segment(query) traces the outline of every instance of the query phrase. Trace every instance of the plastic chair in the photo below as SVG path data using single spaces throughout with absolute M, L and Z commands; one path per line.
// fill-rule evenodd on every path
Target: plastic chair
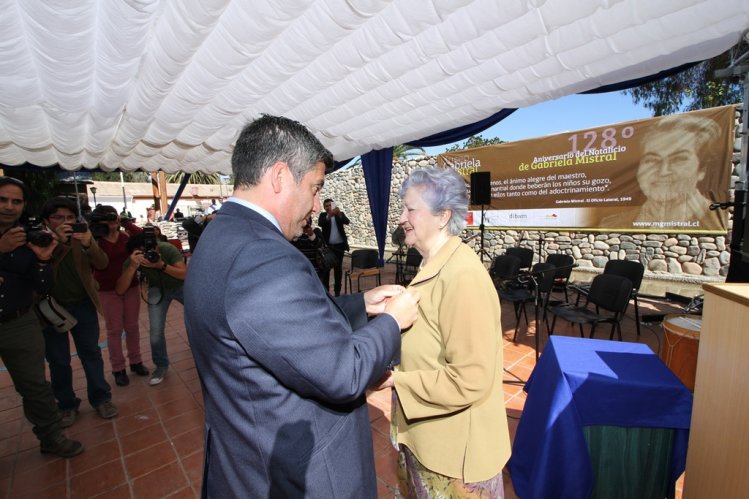
M 506 250 L 505 254 L 508 255 L 514 256 L 520 259 L 521 264 L 520 269 L 530 270 L 533 264 L 534 251 L 532 249 L 523 247 L 511 247 Z
M 553 285 L 553 291 L 564 291 L 565 301 L 569 303 L 568 290 L 568 285 L 574 263 L 574 258 L 570 255 L 559 253 L 547 255 L 546 262 L 554 265 L 556 268 Z
M 552 334 L 557 317 L 578 325 L 581 337 L 584 337 L 583 324 L 590 324 L 590 338 L 594 336 L 596 325 L 609 322 L 612 326 L 609 340 L 613 339 L 614 333 L 617 332 L 619 340 L 622 341 L 621 327 L 620 323 L 629 302 L 633 289 L 631 280 L 625 277 L 609 273 L 603 273 L 595 277 L 592 282 L 587 297 L 585 306 L 578 306 L 568 303 L 550 307 L 553 317 L 549 334 Z M 588 308 L 591 304 L 595 306 L 595 310 Z M 601 309 L 609 313 L 601 313 Z
M 350 269 L 346 271 L 345 276 L 344 293 L 353 292 L 353 287 L 352 283 L 355 278 L 357 282 L 357 292 L 361 291 L 360 283 L 361 278 L 370 277 L 375 277 L 377 286 L 381 285 L 381 272 L 378 266 L 378 251 L 373 249 L 354 250 L 351 254 L 351 264 Z

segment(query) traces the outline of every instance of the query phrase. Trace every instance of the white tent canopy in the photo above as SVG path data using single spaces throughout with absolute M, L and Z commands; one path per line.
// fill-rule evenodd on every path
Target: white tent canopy
M 504 108 L 522 107 L 712 57 L 735 45 L 749 25 L 749 0 L 151 0 L 0 0 L 0 164 L 14 165 L 26 162 L 42 166 L 58 164 L 65 169 L 199 171 L 229 173 L 233 143 L 244 124 L 263 113 L 284 115 L 306 124 L 339 160 L 413 140 L 486 118 Z

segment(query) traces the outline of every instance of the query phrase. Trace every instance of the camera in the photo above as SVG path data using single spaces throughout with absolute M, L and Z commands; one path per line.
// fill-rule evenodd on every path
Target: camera
M 47 231 L 41 223 L 37 222 L 35 218 L 30 218 L 23 226 L 26 236 L 27 242 L 35 245 L 39 247 L 47 247 L 51 245 L 53 241 L 53 237 L 51 233 Z
M 100 238 L 106 236 L 109 232 L 108 222 L 115 221 L 118 219 L 118 215 L 115 213 L 94 210 L 90 217 L 90 223 L 89 228 L 94 238 Z
M 154 263 L 158 262 L 161 258 L 159 253 L 156 251 L 157 245 L 157 240 L 154 227 L 144 227 L 143 231 L 144 239 L 143 255 L 149 262 Z

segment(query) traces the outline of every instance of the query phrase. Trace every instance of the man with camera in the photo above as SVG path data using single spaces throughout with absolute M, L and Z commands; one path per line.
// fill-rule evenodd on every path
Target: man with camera
M 13 381 L 16 390 L 22 398 L 24 412 L 41 444 L 41 452 L 68 458 L 81 453 L 84 449 L 80 442 L 66 438 L 63 433 L 60 414 L 49 384 L 45 378 L 44 355 L 44 340 L 39 320 L 32 308 L 35 293 L 44 294 L 52 287 L 53 272 L 50 262 L 57 243 L 46 230 L 38 226 L 28 227 L 17 225 L 24 211 L 27 192 L 25 184 L 15 178 L 0 176 L 0 356 Z
M 98 314 L 103 314 L 92 269 L 102 270 L 108 266 L 109 259 L 93 237 L 86 223 L 79 221 L 77 204 L 67 197 L 54 197 L 44 204 L 41 215 L 44 224 L 55 234 L 58 244 L 53 254 L 54 282 L 50 293 L 78 322 L 70 331 L 74 341 L 78 357 L 84 369 L 87 383 L 87 399 L 101 419 L 109 419 L 118 415 L 118 410 L 111 400 L 111 387 L 105 380 L 102 354 L 99 345 L 100 332 Z M 71 426 L 75 421 L 81 401 L 76 395 L 73 385 L 69 337 L 67 333 L 59 333 L 49 326 L 44 329 L 47 360 L 49 364 L 52 388 L 63 416 L 63 427 Z
M 152 359 L 155 369 L 150 378 L 150 385 L 158 385 L 164 380 L 169 366 L 165 335 L 165 326 L 168 309 L 172 300 L 182 301 L 183 284 L 187 268 L 179 251 L 171 243 L 158 241 L 154 227 L 146 226 L 143 233 L 131 237 L 126 243 L 126 251 L 130 255 L 124 264 L 122 273 L 115 286 L 116 293 L 122 295 L 126 293 L 136 273 L 140 272 L 141 279 L 148 282 L 148 310 Z

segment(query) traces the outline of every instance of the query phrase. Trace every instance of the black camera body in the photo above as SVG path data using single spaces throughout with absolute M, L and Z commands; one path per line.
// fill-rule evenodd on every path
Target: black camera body
M 119 218 L 116 213 L 106 212 L 98 212 L 94 210 L 90 217 L 89 224 L 89 228 L 94 238 L 100 238 L 106 236 L 109 232 L 108 222 L 115 221 Z
M 149 262 L 154 263 L 158 262 L 161 258 L 160 254 L 156 251 L 157 245 L 157 240 L 154 228 L 152 227 L 144 227 L 143 232 L 144 238 L 144 242 L 143 255 Z
M 44 226 L 33 218 L 30 218 L 23 226 L 26 236 L 27 242 L 43 248 L 51 245 L 53 241 L 53 237 L 51 233 L 45 230 Z

